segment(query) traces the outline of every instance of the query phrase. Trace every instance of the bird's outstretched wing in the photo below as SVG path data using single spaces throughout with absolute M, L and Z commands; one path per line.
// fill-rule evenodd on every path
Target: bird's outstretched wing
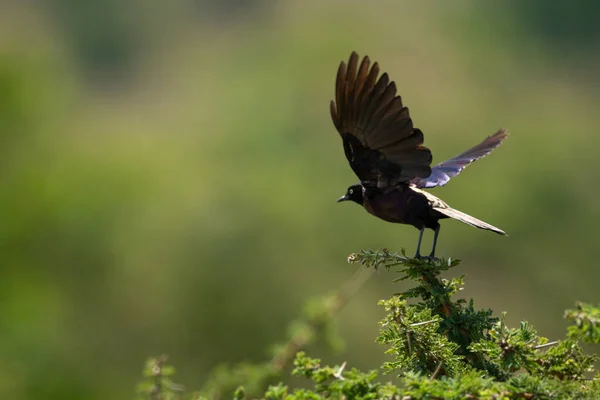
M 507 138 L 508 133 L 505 129 L 501 129 L 494 134 L 489 136 L 480 143 L 472 148 L 460 154 L 433 167 L 431 171 L 431 175 L 427 177 L 414 179 L 411 181 L 419 188 L 430 188 L 445 185 L 452 177 L 456 176 L 471 163 L 487 155 Z
M 428 177 L 431 172 L 431 151 L 423 145 L 423 132 L 413 127 L 408 108 L 404 107 L 400 96 L 396 95 L 396 87 L 394 82 L 389 80 L 387 73 L 382 74 L 378 80 L 379 68 L 377 63 L 370 64 L 369 58 L 365 56 L 359 65 L 359 56 L 353 51 L 347 65 L 341 61 L 337 75 L 335 91 L 335 100 L 331 101 L 331 115 L 335 126 L 343 139 L 344 151 L 352 169 L 365 186 L 385 187 L 397 183 L 407 183 L 415 179 Z

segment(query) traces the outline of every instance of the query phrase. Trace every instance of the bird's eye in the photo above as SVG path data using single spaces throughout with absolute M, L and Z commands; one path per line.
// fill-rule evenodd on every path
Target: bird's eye
M 351 195 L 352 195 L 354 190 L 353 189 L 349 189 L 348 193 Z

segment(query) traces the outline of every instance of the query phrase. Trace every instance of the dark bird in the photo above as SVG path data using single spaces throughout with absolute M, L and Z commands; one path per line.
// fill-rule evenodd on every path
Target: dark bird
M 330 105 L 333 122 L 343 141 L 344 152 L 352 169 L 361 183 L 350 186 L 338 202 L 350 200 L 363 206 L 370 214 L 389 222 L 413 225 L 420 231 L 415 258 L 421 258 L 420 247 L 425 227 L 434 230 L 433 246 L 429 257 L 434 258 L 440 228 L 439 219 L 453 218 L 474 227 L 505 235 L 505 231 L 452 208 L 440 199 L 422 189 L 445 185 L 451 178 L 459 174 L 466 166 L 488 154 L 508 136 L 507 130 L 502 129 L 486 138 L 479 144 L 457 156 L 431 167 L 432 157 L 430 150 L 423 145 L 424 140 L 423 131 L 414 127 L 407 107 L 403 106 L 401 97 L 397 95 L 395 83 L 384 72 L 378 79 L 379 69 L 378 63 L 372 63 L 366 55 L 359 64 L 359 56 L 353 51 L 347 65 L 342 61 L 338 69 L 335 90 L 335 98 Z

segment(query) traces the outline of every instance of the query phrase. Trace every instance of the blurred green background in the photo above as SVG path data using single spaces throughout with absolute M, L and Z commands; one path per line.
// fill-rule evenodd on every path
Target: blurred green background
M 391 75 L 438 162 L 457 154 L 504 126 L 513 134 L 504 145 L 435 193 L 455 207 L 507 230 L 509 239 L 446 220 L 440 235 L 439 254 L 464 259 L 456 273 L 467 273 L 464 296 L 476 298 L 476 306 L 507 311 L 510 324 L 526 318 L 550 339 L 563 333 L 562 311 L 578 300 L 598 303 L 600 274 L 596 259 L 600 216 L 599 198 L 600 48 L 599 2 L 586 1 L 551 4 L 541 0 L 496 2 L 456 1 L 394 2 L 250 1 L 233 0 L 117 1 L 52 0 L 45 2 L 0 2 L 0 232 L 2 268 L 0 274 L 0 392 L 13 399 L 77 399 L 132 398 L 146 357 L 166 352 L 180 372 L 176 379 L 190 388 L 200 387 L 208 371 L 219 362 L 261 361 L 269 345 L 285 337 L 287 324 L 299 314 L 307 298 L 332 292 L 356 270 L 345 262 L 347 254 L 366 247 L 415 250 L 417 230 L 376 220 L 355 205 L 334 202 L 356 180 L 345 160 L 340 140 L 329 118 L 336 66 L 354 50 L 379 62 Z M 393 273 L 377 273 L 337 318 L 347 345 L 344 353 L 333 355 L 309 348 L 327 361 L 345 360 L 359 368 L 375 368 L 384 356 L 374 341 L 380 312 L 375 302 L 400 289 L 390 283 Z M 428 249 L 432 238 L 429 231 L 423 248 Z

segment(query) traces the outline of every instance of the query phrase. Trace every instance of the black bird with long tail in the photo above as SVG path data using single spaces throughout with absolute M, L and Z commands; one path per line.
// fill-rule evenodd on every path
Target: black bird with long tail
M 457 156 L 431 167 L 432 156 L 430 150 L 423 145 L 424 137 L 420 129 L 413 127 L 408 108 L 403 106 L 401 97 L 397 95 L 395 83 L 384 72 L 378 79 L 379 69 L 378 63 L 372 63 L 366 55 L 359 64 L 359 56 L 353 51 L 347 65 L 341 61 L 336 77 L 335 100 L 331 100 L 331 114 L 334 124 L 342 139 L 345 155 L 361 183 L 350 186 L 345 194 L 338 201 L 352 201 L 363 206 L 370 214 L 389 222 L 413 225 L 420 231 L 415 258 L 421 258 L 420 249 L 423 233 L 426 227 L 435 231 L 430 258 L 434 258 L 440 228 L 439 219 L 453 218 L 474 227 L 505 235 L 505 231 L 452 208 L 440 199 L 422 189 L 444 185 L 471 163 L 487 155 L 509 135 L 503 128 L 479 144 Z

